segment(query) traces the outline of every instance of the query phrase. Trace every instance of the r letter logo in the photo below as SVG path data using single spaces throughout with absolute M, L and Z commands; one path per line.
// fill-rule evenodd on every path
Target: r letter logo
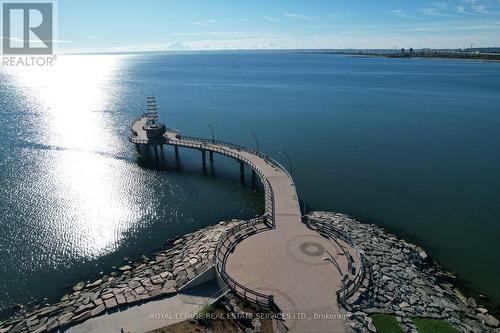
M 53 53 L 53 3 L 49 2 L 26 3 L 10 2 L 2 3 L 2 7 L 3 55 L 45 55 Z

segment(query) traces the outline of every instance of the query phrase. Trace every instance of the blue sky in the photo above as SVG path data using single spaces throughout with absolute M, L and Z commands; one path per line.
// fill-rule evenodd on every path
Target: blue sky
M 227 0 L 180 0 L 174 1 L 166 0 L 122 1 L 114 0 L 59 0 L 58 9 L 59 24 L 58 35 L 60 51 L 115 51 L 205 49 L 262 49 L 285 48 L 370 48 L 433 47 L 462 48 L 471 46 L 500 46 L 500 0 L 403 1 L 399 0 L 334 1 L 314 0 L 253 0 L 249 1 Z

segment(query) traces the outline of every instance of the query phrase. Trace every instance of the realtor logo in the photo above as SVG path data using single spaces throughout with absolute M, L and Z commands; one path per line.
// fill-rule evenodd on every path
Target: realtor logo
M 4 2 L 2 5 L 2 43 L 4 55 L 49 55 L 53 53 L 53 43 L 54 23 L 53 2 Z

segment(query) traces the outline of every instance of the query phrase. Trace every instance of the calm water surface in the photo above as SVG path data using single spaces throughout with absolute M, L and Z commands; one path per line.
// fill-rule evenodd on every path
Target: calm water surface
M 129 122 L 144 110 L 146 93 L 156 94 L 162 120 L 187 135 L 210 136 L 208 123 L 214 126 L 216 138 L 254 147 L 255 142 L 248 132 L 255 131 L 262 150 L 291 167 L 301 197 L 309 209 L 341 211 L 388 227 L 424 246 L 440 262 L 481 291 L 499 300 L 500 214 L 500 64 L 482 62 L 370 58 L 298 53 L 235 53 L 75 56 L 60 56 L 54 68 L 0 69 L 0 210 L 0 310 L 31 299 L 54 299 L 63 294 L 65 286 L 94 276 L 124 263 L 123 257 L 136 258 L 163 245 L 167 239 L 228 218 L 248 218 L 263 211 L 261 194 L 239 183 L 237 163 L 218 156 L 214 176 L 203 175 L 199 153 L 181 150 L 181 168 L 177 169 L 172 150 L 166 149 L 168 170 L 156 170 L 138 165 L 134 149 L 127 140 Z M 284 148 L 291 158 L 292 166 L 277 152 Z

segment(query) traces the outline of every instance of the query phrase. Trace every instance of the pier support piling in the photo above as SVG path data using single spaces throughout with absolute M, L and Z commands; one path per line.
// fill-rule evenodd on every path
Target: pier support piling
M 245 174 L 244 171 L 244 165 L 246 165 L 242 162 L 240 162 L 240 179 L 243 183 L 244 181 Z
M 206 166 L 206 152 L 205 150 L 201 150 L 202 154 L 202 163 L 204 169 Z
M 159 161 L 159 159 L 158 146 L 156 145 L 154 145 L 154 152 L 155 160 L 158 164 Z
M 213 158 L 213 153 L 211 150 L 209 153 L 209 158 L 211 163 L 213 163 L 214 159 Z
M 175 154 L 176 163 L 179 164 L 179 151 L 178 146 L 174 146 Z

